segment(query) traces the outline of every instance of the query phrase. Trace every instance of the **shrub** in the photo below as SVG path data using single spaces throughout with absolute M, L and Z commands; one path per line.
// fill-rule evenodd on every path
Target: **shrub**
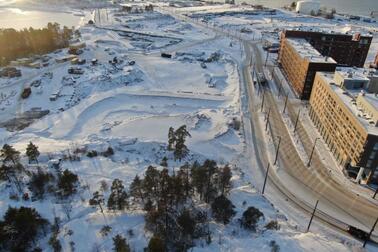
M 256 225 L 260 218 L 264 216 L 262 212 L 258 211 L 260 210 L 254 207 L 249 207 L 243 214 L 241 221 L 241 226 L 247 229 L 254 231 L 256 230 Z
M 266 229 L 273 230 L 279 230 L 280 228 L 280 226 L 277 221 L 273 220 L 269 222 L 265 227 Z
M 90 150 L 87 154 L 87 157 L 91 158 L 95 157 L 99 156 L 98 155 L 97 151 L 93 150 L 91 152 Z
M 108 147 L 106 151 L 101 154 L 105 157 L 109 157 L 113 155 L 114 155 L 114 151 L 112 147 Z

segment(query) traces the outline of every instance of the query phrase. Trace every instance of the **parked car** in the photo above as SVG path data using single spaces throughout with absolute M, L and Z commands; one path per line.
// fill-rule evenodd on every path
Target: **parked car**
M 166 58 L 172 58 L 172 55 L 168 53 L 161 53 L 161 57 Z
M 25 89 L 24 87 L 22 94 L 21 92 L 21 97 L 22 99 L 26 99 L 30 96 L 32 92 L 30 87 L 26 87 Z
M 355 227 L 351 226 L 349 226 L 348 233 L 357 238 L 361 240 L 367 240 L 369 238 L 369 234 L 366 232 Z
M 68 69 L 68 73 L 71 74 L 80 74 L 78 75 L 84 74 L 84 70 L 78 67 L 72 67 Z
M 10 77 L 8 78 L 20 77 L 22 76 L 21 72 L 22 71 L 14 67 L 7 67 L 3 68 L 0 72 L 0 77 Z

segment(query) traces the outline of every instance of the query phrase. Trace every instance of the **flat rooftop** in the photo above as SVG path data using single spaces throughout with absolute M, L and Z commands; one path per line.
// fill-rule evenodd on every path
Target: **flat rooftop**
M 287 31 L 298 31 L 309 32 L 325 34 L 334 35 L 344 35 L 353 36 L 360 33 L 361 37 L 373 37 L 373 35 L 366 33 L 362 33 L 359 31 L 354 31 L 342 32 L 329 29 L 323 29 L 315 27 L 299 27 L 301 28 L 297 28 L 287 29 Z
M 307 58 L 310 62 L 315 63 L 323 63 L 336 64 L 336 62 L 333 58 L 329 57 L 326 57 L 322 55 L 308 42 L 304 39 L 294 38 L 286 38 L 287 40 L 294 48 L 302 58 Z
M 367 77 L 369 73 L 369 71 L 368 69 L 360 68 L 342 67 L 337 67 L 336 70 L 345 80 L 352 80 L 369 81 L 369 78 Z
M 341 99 L 346 106 L 359 121 L 369 134 L 378 135 L 378 128 L 373 124 L 371 124 L 369 120 L 363 116 L 363 113 L 359 107 L 357 106 L 356 101 L 358 96 L 361 92 L 361 90 L 345 90 L 340 87 L 334 83 L 333 78 L 334 80 L 334 73 L 318 72 L 330 85 L 335 94 Z M 373 94 L 369 93 L 365 93 L 364 99 L 375 106 L 378 110 L 378 97 Z

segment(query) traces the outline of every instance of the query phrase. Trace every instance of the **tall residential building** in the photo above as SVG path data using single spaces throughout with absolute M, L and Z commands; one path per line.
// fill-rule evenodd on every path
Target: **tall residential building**
M 367 91 L 376 89 L 373 85 L 378 85 L 378 83 L 372 84 L 371 79 L 378 77 L 376 74 L 367 73 L 365 70 L 349 68 L 343 68 L 334 73 L 318 72 L 316 75 L 310 100 L 310 117 L 325 141 L 329 147 L 335 158 L 350 174 L 354 174 L 358 178 L 366 178 L 368 182 L 373 182 L 378 183 L 378 99 L 377 93 L 372 93 Z
M 300 38 L 305 39 L 317 50 L 324 56 L 328 56 L 333 58 L 337 62 L 339 66 L 363 67 L 367 57 L 372 40 L 372 36 L 363 36 L 357 33 L 353 35 L 349 34 L 335 33 L 318 32 L 312 31 L 290 30 L 284 30 L 281 35 L 281 39 L 288 38 Z
M 284 71 L 285 75 L 289 81 L 293 89 L 299 98 L 305 100 L 309 100 L 315 75 L 317 71 L 327 71 L 331 72 L 335 70 L 336 66 L 335 60 L 329 57 L 324 57 L 304 39 L 289 38 L 285 38 L 281 41 L 281 45 L 279 57 L 279 61 Z

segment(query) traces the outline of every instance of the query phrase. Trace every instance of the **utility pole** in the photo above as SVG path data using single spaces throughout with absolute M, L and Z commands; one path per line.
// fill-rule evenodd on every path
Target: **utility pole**
M 269 120 L 270 116 L 271 108 L 269 108 L 266 122 L 266 126 L 265 130 L 266 132 L 268 128 Z
M 296 120 L 294 130 L 294 134 L 296 131 L 297 127 L 300 113 L 300 109 L 299 109 Z
M 263 110 L 264 101 L 265 95 L 265 88 L 263 91 L 262 103 L 261 106 L 261 113 Z M 259 83 L 259 85 L 260 85 L 260 84 Z
M 312 223 L 313 218 L 315 214 L 318 204 L 319 200 L 317 200 L 315 206 L 314 211 L 313 209 L 312 215 L 309 222 L 307 229 L 306 233 L 307 232 L 308 232 Z
M 262 191 L 262 194 L 264 194 L 265 190 L 265 188 L 267 180 L 270 167 L 270 163 L 268 163 L 268 164 L 265 177 Z
M 278 159 L 278 155 L 281 141 L 281 136 L 278 136 L 278 143 L 276 151 L 275 160 L 273 165 L 276 165 Z
M 309 160 L 307 164 L 307 167 L 310 167 L 311 162 L 316 145 L 318 139 L 319 141 L 319 138 L 316 138 L 311 152 Z
M 288 92 L 286 95 L 284 107 L 283 112 L 284 115 L 286 108 L 288 100 Z
M 267 49 L 267 53 L 265 63 L 264 65 L 266 68 L 267 64 L 267 63 L 269 55 L 269 51 Z
M 378 186 L 374 194 L 373 198 L 374 200 L 378 192 Z
M 282 86 L 282 82 L 280 82 L 279 90 L 278 93 L 278 97 L 282 96 L 281 95 Z M 286 101 L 285 102 L 286 104 Z
M 371 235 L 372 234 L 374 230 L 376 225 L 377 225 L 378 221 L 378 218 L 377 218 L 372 228 L 369 233 L 369 234 L 367 238 L 364 242 L 363 245 L 363 249 L 365 247 L 367 243 L 370 239 Z

